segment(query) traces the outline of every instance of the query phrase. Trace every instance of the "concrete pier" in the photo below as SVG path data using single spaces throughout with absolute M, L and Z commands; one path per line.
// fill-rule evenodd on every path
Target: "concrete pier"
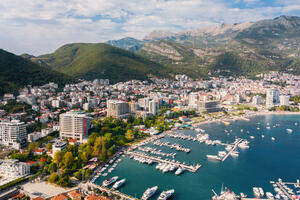
M 238 146 L 243 140 L 244 139 L 241 139 L 237 140 L 234 144 L 233 142 L 233 146 L 231 150 L 223 157 L 221 161 L 224 162 L 228 157 Z
M 195 166 L 191 166 L 183 164 L 178 163 L 171 161 L 164 160 L 156 157 L 150 156 L 143 154 L 131 151 L 130 151 L 125 152 L 129 155 L 136 156 L 148 159 L 150 159 L 154 162 L 161 163 L 165 163 L 177 166 L 178 167 L 184 168 L 186 170 L 192 172 L 196 172 L 201 166 L 202 165 L 198 164 Z

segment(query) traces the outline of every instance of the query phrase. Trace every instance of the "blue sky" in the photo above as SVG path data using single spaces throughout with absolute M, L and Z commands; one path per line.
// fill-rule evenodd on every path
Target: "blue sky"
M 76 42 L 102 42 L 112 39 L 118 39 L 129 36 L 141 39 L 153 30 L 164 30 L 174 32 L 189 30 L 200 29 L 209 26 L 213 26 L 220 23 L 238 23 L 257 20 L 274 18 L 280 15 L 293 15 L 300 16 L 300 0 L 40 0 L 36 1 L 30 0 L 1 0 L 0 7 L 0 48 L 19 54 L 26 52 L 34 55 L 38 55 L 52 52 L 60 46 L 67 43 Z

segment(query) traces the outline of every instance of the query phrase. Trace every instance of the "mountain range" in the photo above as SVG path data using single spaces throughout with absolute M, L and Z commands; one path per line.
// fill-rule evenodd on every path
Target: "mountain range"
M 292 16 L 281 16 L 276 18 L 252 22 L 229 24 L 222 24 L 197 30 L 185 31 L 175 33 L 160 31 L 155 31 L 146 36 L 145 39 L 140 41 L 136 48 L 131 46 L 132 49 L 138 49 L 134 52 L 141 55 L 165 66 L 175 73 L 185 73 L 194 78 L 204 78 L 209 76 L 226 75 L 230 75 L 234 76 L 238 75 L 253 76 L 258 73 L 274 70 L 288 71 L 296 73 L 300 73 L 299 62 L 299 49 L 298 45 L 300 40 L 300 17 Z M 126 48 L 126 40 L 123 39 L 121 48 Z M 119 41 L 114 41 L 113 45 L 117 45 Z
M 300 39 L 300 17 L 290 16 L 281 16 L 276 18 L 252 22 L 229 24 L 222 24 L 201 29 L 174 33 L 167 31 L 154 31 L 141 40 L 129 37 L 118 40 L 111 40 L 104 43 L 78 43 L 66 44 L 50 54 L 35 56 L 24 54 L 20 57 L 1 50 L 1 66 L 0 83 L 6 84 L 6 89 L 2 89 L 2 93 L 26 84 L 35 84 L 49 80 L 58 81 L 62 83 L 82 78 L 89 80 L 97 78 L 108 78 L 112 82 L 124 81 L 132 79 L 146 79 L 150 77 L 171 77 L 175 74 L 184 73 L 195 79 L 205 79 L 211 76 L 245 76 L 252 77 L 259 73 L 266 72 L 272 70 L 287 71 L 300 75 L 300 49 L 299 45 Z M 23 70 L 30 70 L 31 67 L 35 74 L 43 73 L 47 78 L 43 78 L 27 73 L 28 78 L 22 76 Z

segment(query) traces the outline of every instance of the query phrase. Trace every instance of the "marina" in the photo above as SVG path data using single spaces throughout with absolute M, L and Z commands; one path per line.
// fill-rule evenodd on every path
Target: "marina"
M 264 195 L 259 199 L 272 199 L 272 194 L 275 200 L 277 195 L 283 200 L 286 195 L 289 200 L 291 194 L 299 195 L 299 186 L 297 182 L 282 181 L 281 186 L 277 185 L 278 181 L 274 182 L 276 185 L 270 184 L 270 180 L 278 179 L 279 176 L 284 180 L 294 180 L 300 177 L 299 171 L 297 166 L 300 162 L 299 156 L 300 150 L 296 148 L 299 144 L 300 138 L 299 133 L 300 127 L 293 124 L 300 122 L 297 116 L 263 116 L 247 121 L 236 121 L 227 126 L 222 123 L 208 124 L 201 126 L 202 130 L 196 129 L 173 130 L 163 134 L 154 136 L 132 146 L 124 153 L 125 157 L 117 165 L 113 171 L 108 175 L 109 177 L 120 176 L 126 180 L 126 184 L 119 189 L 119 192 L 129 195 L 136 198 L 141 198 L 146 189 L 154 186 L 158 186 L 158 190 L 151 199 L 157 199 L 162 192 L 173 189 L 176 191 L 172 198 L 176 200 L 186 199 L 186 194 L 188 191 L 190 200 L 199 200 L 199 194 L 203 200 L 211 198 L 211 188 L 219 188 L 222 183 L 228 185 L 231 190 L 237 192 L 239 198 L 247 200 L 253 199 L 257 199 L 253 192 L 253 185 L 263 189 Z M 182 147 L 191 149 L 190 154 L 165 146 L 155 145 L 156 142 L 173 144 L 177 144 Z M 224 162 L 214 162 L 207 159 L 206 155 L 215 155 L 223 158 L 228 155 Z M 107 178 L 100 175 L 94 183 L 100 185 Z M 105 169 L 104 173 L 114 165 L 118 158 Z M 250 147 L 247 140 L 250 136 L 250 132 L 252 137 Z M 287 132 L 287 128 L 293 128 L 293 134 Z M 236 156 L 230 156 L 230 152 L 238 152 Z M 199 170 L 195 170 L 196 163 L 200 163 Z M 169 169 L 169 173 L 163 172 L 163 168 Z M 187 135 L 186 139 L 180 138 L 184 135 Z M 217 141 L 213 146 L 211 141 Z M 171 169 L 174 164 L 177 169 Z M 280 189 L 280 194 L 274 190 Z M 169 135 L 176 135 L 180 137 L 173 137 Z M 285 148 L 287 143 L 290 148 Z M 265 128 L 268 126 L 272 127 L 271 129 Z M 272 136 L 277 140 L 271 140 Z M 133 159 L 141 159 L 138 162 Z M 193 173 L 182 173 L 185 171 Z M 224 129 L 229 131 L 224 133 Z M 255 129 L 259 126 L 260 130 Z M 275 149 L 276 153 L 272 153 Z

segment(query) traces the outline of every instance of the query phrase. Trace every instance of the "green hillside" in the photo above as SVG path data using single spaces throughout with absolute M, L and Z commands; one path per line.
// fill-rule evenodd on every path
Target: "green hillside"
M 163 64 L 176 73 L 185 73 L 193 78 L 207 78 L 209 74 L 214 75 L 221 75 L 236 76 L 241 75 L 252 76 L 256 74 L 272 70 L 287 71 L 300 75 L 300 50 L 299 46 L 300 38 L 300 17 L 292 16 L 281 16 L 273 19 L 263 20 L 257 22 L 223 25 L 225 24 L 218 25 L 212 28 L 210 27 L 200 30 L 188 31 L 176 34 L 171 37 L 166 37 L 159 41 L 150 41 L 137 51 L 137 53 L 154 61 Z
M 21 57 L 0 49 L 0 96 L 7 92 L 13 92 L 13 93 L 17 92 L 19 88 L 29 84 L 34 85 L 40 85 L 45 84 L 49 82 L 55 82 L 61 85 L 75 80 L 61 73 L 48 69 Z
M 35 62 L 46 64 L 53 69 L 66 74 L 79 78 L 90 80 L 98 78 L 108 78 L 112 82 L 124 81 L 134 79 L 146 79 L 150 76 L 159 77 L 167 77 L 169 76 L 167 68 L 161 65 L 128 51 L 102 43 L 74 43 L 65 45 L 56 50 L 54 53 L 40 56 L 35 58 Z

